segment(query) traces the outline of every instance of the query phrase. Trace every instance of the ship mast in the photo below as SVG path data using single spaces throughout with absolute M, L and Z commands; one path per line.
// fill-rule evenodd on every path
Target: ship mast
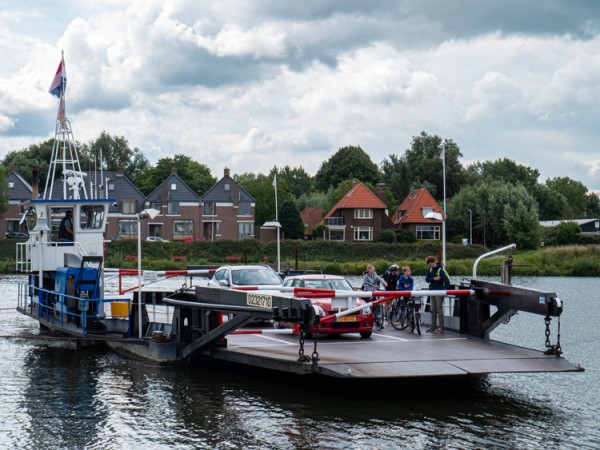
M 63 188 L 62 199 L 78 199 L 82 198 L 87 199 L 88 197 L 83 177 L 85 176 L 81 169 L 75 140 L 72 131 L 70 123 L 66 116 L 65 102 L 66 84 L 66 71 L 63 51 L 60 63 L 49 91 L 54 95 L 60 98 L 55 130 L 55 136 L 50 163 L 49 172 L 44 191 L 43 199 L 51 199 L 55 182 L 57 178 L 57 167 L 62 168 L 62 186 Z

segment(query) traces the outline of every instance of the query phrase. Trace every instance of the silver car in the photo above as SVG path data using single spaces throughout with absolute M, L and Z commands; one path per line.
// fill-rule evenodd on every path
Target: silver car
M 240 266 L 222 266 L 218 268 L 209 282 L 211 286 L 227 287 L 252 286 L 278 286 L 282 285 L 283 281 L 275 271 L 271 267 L 264 265 L 242 265 Z

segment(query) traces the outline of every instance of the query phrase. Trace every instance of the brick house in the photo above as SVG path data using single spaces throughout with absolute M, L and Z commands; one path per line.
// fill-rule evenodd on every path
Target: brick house
M 300 217 L 303 223 L 304 227 L 304 239 L 314 239 L 313 231 L 312 227 L 322 222 L 323 218 L 324 209 L 322 208 L 307 207 L 300 213 Z
M 172 168 L 171 173 L 144 201 L 144 209 L 151 208 L 161 212 L 155 219 L 147 221 L 148 235 L 160 237 L 170 241 L 181 241 L 190 236 L 199 235 L 201 228 L 201 199 L 177 174 L 177 168 Z
M 249 193 L 240 186 L 238 181 L 231 178 L 229 168 L 225 168 L 223 177 L 204 194 L 201 199 L 202 207 L 201 224 L 202 236 L 208 240 L 232 240 L 255 239 L 254 226 L 256 201 Z
M 21 177 L 18 171 L 18 167 L 13 166 L 13 170 L 8 174 L 6 178 L 8 186 L 8 207 L 7 211 L 0 216 L 0 236 L 6 237 L 8 233 L 17 232 L 21 232 L 28 233 L 25 224 L 20 224 L 23 213 L 22 202 L 31 200 L 33 189 L 29 183 Z
M 378 195 L 374 193 L 362 183 L 355 183 L 351 190 L 340 199 L 336 205 L 327 213 L 322 222 L 328 226 L 323 239 L 330 240 L 359 241 L 374 241 L 379 239 L 382 230 L 393 227 L 388 215 L 387 207 L 384 201 L 385 197 L 385 184 L 381 183 L 377 185 Z
M 442 220 L 424 218 L 428 213 L 435 212 L 443 215 L 443 212 L 436 201 L 427 189 L 422 188 L 420 189 L 411 189 L 409 194 L 400 205 L 392 217 L 392 223 L 397 231 L 408 230 L 414 232 L 417 240 L 441 240 Z

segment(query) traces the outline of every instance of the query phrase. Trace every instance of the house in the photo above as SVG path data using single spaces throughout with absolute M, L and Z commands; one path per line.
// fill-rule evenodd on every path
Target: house
M 304 239 L 314 239 L 312 227 L 319 224 L 323 218 L 324 208 L 319 208 L 307 207 L 300 213 L 300 217 L 304 225 Z
M 27 232 L 25 224 L 20 224 L 23 213 L 22 202 L 30 200 L 32 197 L 33 187 L 25 180 L 20 176 L 18 166 L 13 166 L 12 171 L 6 176 L 8 187 L 8 207 L 7 211 L 0 216 L 0 236 L 7 237 L 8 233 Z
M 172 168 L 171 173 L 144 201 L 144 209 L 152 208 L 161 211 L 159 215 L 147 223 L 149 236 L 157 236 L 170 241 L 183 241 L 186 237 L 198 235 L 201 229 L 201 199 L 177 174 L 177 168 Z
M 407 230 L 415 232 L 417 240 L 440 240 L 443 220 L 437 219 L 425 218 L 430 213 L 438 213 L 439 217 L 443 217 L 443 212 L 436 201 L 427 189 L 422 188 L 420 189 L 411 189 L 409 194 L 400 205 L 392 217 L 392 221 L 394 226 L 397 231 Z
M 385 184 L 381 183 L 377 185 L 379 196 L 374 193 L 362 183 L 355 183 L 350 191 L 342 197 L 334 207 L 330 210 L 321 222 L 328 226 L 323 239 L 332 240 L 357 241 L 373 241 L 378 240 L 382 230 L 390 228 L 392 225 L 388 216 L 387 206 L 384 201 L 385 195 Z
M 240 186 L 238 181 L 231 178 L 229 168 L 225 168 L 223 177 L 204 194 L 201 199 L 202 208 L 201 221 L 202 236 L 206 239 L 211 241 L 228 239 L 233 240 L 254 239 L 254 232 L 255 210 L 256 202 L 254 198 Z
M 545 227 L 553 227 L 558 226 L 562 222 L 572 222 L 578 224 L 581 230 L 581 233 L 593 236 L 600 236 L 600 218 L 590 219 L 577 219 L 559 220 L 541 221 L 539 222 L 540 226 Z

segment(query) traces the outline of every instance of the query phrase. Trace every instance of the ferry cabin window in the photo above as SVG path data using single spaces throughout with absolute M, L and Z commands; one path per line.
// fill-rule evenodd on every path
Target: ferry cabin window
M 125 214 L 135 214 L 136 212 L 136 201 L 131 199 L 123 199 L 121 205 L 122 203 L 122 213 Z
M 372 227 L 354 227 L 354 240 L 357 241 L 371 241 L 372 239 Z
M 174 238 L 179 237 L 183 239 L 184 237 L 193 235 L 193 220 L 174 220 L 173 223 L 173 234 Z
M 119 235 L 124 236 L 137 236 L 137 220 L 123 219 L 119 221 Z
M 49 208 L 50 215 L 49 213 L 52 240 L 57 241 L 61 240 L 59 235 L 60 227 L 61 223 L 66 216 L 68 212 L 73 213 L 73 207 L 70 208 Z M 73 216 L 71 216 L 71 229 L 75 232 L 76 230 L 73 223 Z M 75 236 L 71 236 L 69 240 L 73 240 Z
M 96 230 L 102 228 L 104 219 L 105 209 L 103 205 L 82 205 L 80 209 L 80 214 L 79 225 L 81 229 L 92 229 Z
M 416 236 L 417 240 L 440 240 L 440 226 L 416 226 Z

